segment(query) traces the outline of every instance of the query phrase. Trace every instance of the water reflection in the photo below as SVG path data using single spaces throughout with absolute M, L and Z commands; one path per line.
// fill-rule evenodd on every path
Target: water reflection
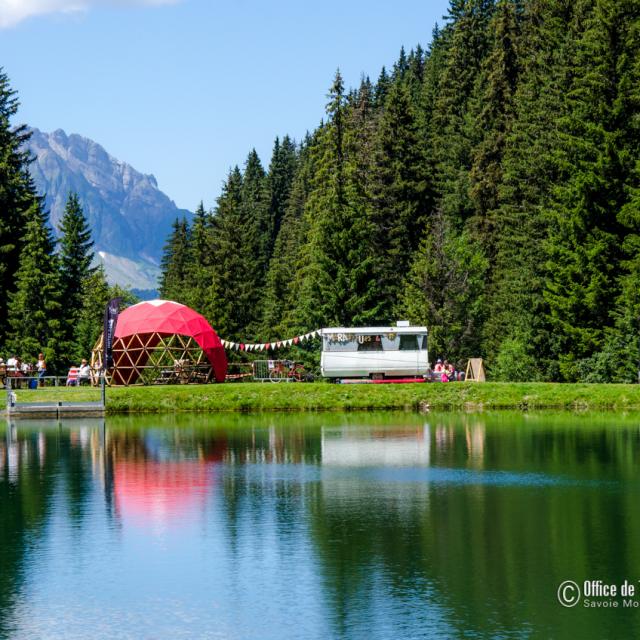
M 549 415 L 448 415 L 429 417 L 387 414 L 371 415 L 184 417 L 117 419 L 106 422 L 8 424 L 0 444 L 0 637 L 82 638 L 91 627 L 93 637 L 333 637 L 356 638 L 493 636 L 506 637 L 608 637 L 637 635 L 640 625 L 633 610 L 565 610 L 555 601 L 555 589 L 564 579 L 640 580 L 640 516 L 638 509 L 640 434 L 638 417 Z

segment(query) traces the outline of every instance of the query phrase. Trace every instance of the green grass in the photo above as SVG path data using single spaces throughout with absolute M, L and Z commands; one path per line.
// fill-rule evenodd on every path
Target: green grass
M 526 409 L 617 410 L 640 409 L 640 385 L 524 383 L 440 383 L 393 385 L 336 385 L 321 383 L 242 383 L 207 385 L 136 387 L 116 387 L 107 389 L 107 413 L 112 414 L 149 412 L 158 413 L 186 411 L 199 412 L 240 411 L 344 411 L 369 410 L 461 410 Z M 18 402 L 26 402 L 60 400 L 65 401 L 98 400 L 100 391 L 86 388 L 56 390 L 40 389 L 34 391 L 17 390 Z

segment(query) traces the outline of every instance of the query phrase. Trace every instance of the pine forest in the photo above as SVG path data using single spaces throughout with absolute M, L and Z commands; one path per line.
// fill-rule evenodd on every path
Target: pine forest
M 205 315 L 222 338 L 260 343 L 330 326 L 389 325 L 402 318 L 429 328 L 429 355 L 461 363 L 469 357 L 483 357 L 492 380 L 541 381 L 636 382 L 640 350 L 640 0 L 451 0 L 448 14 L 432 34 L 427 48 L 401 49 L 394 65 L 348 89 L 337 71 L 327 93 L 325 118 L 299 142 L 287 136 L 276 139 L 268 166 L 251 149 L 243 166 L 231 168 L 212 211 L 201 204 L 192 223 L 177 219 L 164 249 L 160 296 L 187 304 Z M 5 294 L 0 298 L 0 348 L 33 351 L 47 347 L 62 362 L 95 339 L 90 327 L 109 295 L 102 275 L 90 269 L 90 237 L 83 223 L 81 203 L 70 195 L 60 248 L 54 247 L 41 202 L 29 180 L 21 144 L 26 133 L 8 124 L 18 105 L 5 75 L 0 84 L 0 277 Z

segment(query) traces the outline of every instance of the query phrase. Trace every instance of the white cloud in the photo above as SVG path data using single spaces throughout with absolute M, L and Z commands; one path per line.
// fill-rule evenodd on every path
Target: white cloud
M 176 4 L 182 0 L 0 0 L 0 28 L 12 27 L 25 19 L 38 15 L 58 13 L 74 13 L 87 11 L 93 7 L 100 6 L 119 6 L 123 7 L 134 6 L 152 6 Z

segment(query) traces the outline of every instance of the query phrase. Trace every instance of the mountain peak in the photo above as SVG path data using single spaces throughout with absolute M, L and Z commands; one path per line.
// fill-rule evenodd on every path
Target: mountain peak
M 38 190 L 45 195 L 45 201 L 49 210 L 52 227 L 57 230 L 70 191 L 77 193 L 92 231 L 96 251 L 154 266 L 159 264 L 164 244 L 176 217 L 193 217 L 190 211 L 180 209 L 158 187 L 156 178 L 150 174 L 143 174 L 128 164 L 113 157 L 101 145 L 90 139 L 75 133 L 68 134 L 61 129 L 46 133 L 34 128 L 28 146 L 35 158 L 30 170 Z

